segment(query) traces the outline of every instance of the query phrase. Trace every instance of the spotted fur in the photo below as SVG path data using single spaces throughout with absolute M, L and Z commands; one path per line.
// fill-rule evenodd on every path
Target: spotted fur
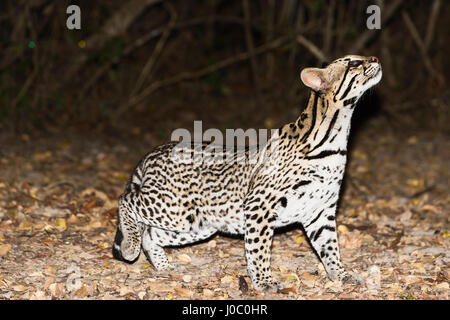
M 179 162 L 173 157 L 175 144 L 169 144 L 158 147 L 144 157 L 135 169 L 119 202 L 119 222 L 113 252 L 117 259 L 134 262 L 142 249 L 157 270 L 171 267 L 162 248 L 168 246 L 188 244 L 207 238 L 218 232 L 244 235 L 248 273 L 256 290 L 276 291 L 282 286 L 273 279 L 270 266 L 271 246 L 274 229 L 293 223 L 301 223 L 313 247 L 318 254 L 331 280 L 347 280 L 352 279 L 342 266 L 338 246 L 335 217 L 347 156 L 347 144 L 354 105 L 365 91 L 380 81 L 382 72 L 377 58 L 350 55 L 334 61 L 325 68 L 305 68 L 300 75 L 303 83 L 312 89 L 307 107 L 296 121 L 283 126 L 272 136 L 264 148 L 256 153 L 256 161 L 250 161 L 250 151 L 240 153 L 233 150 L 215 151 L 215 157 L 231 156 L 232 161 Z M 206 152 L 207 146 L 192 145 L 180 149 L 193 157 L 196 148 Z

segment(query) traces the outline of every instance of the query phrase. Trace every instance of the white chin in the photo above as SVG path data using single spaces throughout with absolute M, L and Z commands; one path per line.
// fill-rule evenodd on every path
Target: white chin
M 377 84 L 378 84 L 382 77 L 382 70 L 380 66 L 379 70 L 376 75 L 367 82 L 365 86 L 366 86 L 365 90 L 366 90 Z

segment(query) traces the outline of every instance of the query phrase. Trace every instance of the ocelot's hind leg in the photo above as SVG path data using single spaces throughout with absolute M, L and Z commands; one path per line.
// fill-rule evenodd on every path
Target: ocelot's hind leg
M 165 253 L 164 249 L 152 238 L 151 233 L 152 227 L 146 227 L 143 233 L 142 238 L 142 247 L 145 254 L 147 258 L 153 265 L 157 270 L 162 270 L 175 268 L 169 262 Z
M 181 233 L 169 231 L 149 226 L 143 231 L 142 246 L 147 257 L 157 270 L 161 270 L 173 268 L 175 267 L 170 264 L 163 248 L 167 246 L 179 246 L 203 240 L 213 235 L 218 230 L 206 228 L 196 232 L 191 232 Z

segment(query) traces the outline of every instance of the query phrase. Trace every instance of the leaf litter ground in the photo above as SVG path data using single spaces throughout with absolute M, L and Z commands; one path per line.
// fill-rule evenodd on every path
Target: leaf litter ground
M 168 272 L 157 272 L 142 255 L 135 264 L 130 265 L 114 260 L 111 251 L 117 220 L 117 200 L 130 173 L 139 159 L 157 139 L 143 140 L 139 145 L 125 144 L 110 137 L 74 136 L 63 138 L 34 138 L 24 134 L 20 139 L 3 140 L 0 155 L 0 299 L 448 299 L 450 254 L 449 225 L 448 163 L 450 146 L 447 137 L 428 134 L 412 135 L 400 138 L 392 133 L 370 128 L 353 138 L 337 221 L 342 259 L 347 268 L 363 277 L 364 285 L 354 285 L 330 282 L 300 229 L 295 227 L 278 232 L 273 243 L 272 264 L 274 276 L 287 287 L 278 293 L 264 293 L 253 290 L 247 274 L 242 239 L 219 235 L 195 245 L 166 249 L 176 269 Z

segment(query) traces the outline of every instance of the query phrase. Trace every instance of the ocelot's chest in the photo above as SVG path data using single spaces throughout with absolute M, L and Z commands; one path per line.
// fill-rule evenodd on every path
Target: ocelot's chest
M 274 209 L 278 218 L 275 223 L 276 227 L 287 225 L 302 220 L 309 215 L 331 205 L 338 200 L 340 188 L 345 170 L 345 164 L 340 164 L 335 166 L 323 165 L 317 165 L 309 166 L 303 170 L 301 175 L 292 178 L 291 186 L 282 193 L 282 199 Z

